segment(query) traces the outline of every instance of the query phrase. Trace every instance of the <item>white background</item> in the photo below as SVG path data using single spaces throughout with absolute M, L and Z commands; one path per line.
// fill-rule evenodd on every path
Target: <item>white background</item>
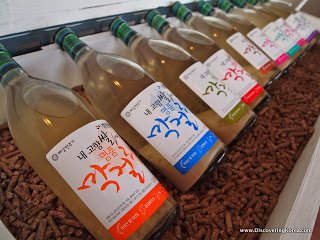
M 0 36 L 6 35 L 19 32 L 41 28 L 72 22 L 124 13 L 172 5 L 177 0 L 0 0 Z M 287 0 L 285 1 L 295 3 L 295 7 L 298 3 L 303 4 L 307 1 L 305 0 Z M 180 0 L 181 3 L 186 3 L 196 2 L 200 0 Z M 313 1 L 317 2 L 319 0 L 309 0 L 308 4 Z
M 172 5 L 176 0 L 95 0 L 56 0 L 52 1 L 46 0 L 0 0 L 0 35 L 6 35 L 19 32 L 36 29 L 72 22 L 95 18 L 148 9 Z M 189 3 L 194 1 L 186 0 L 181 0 L 182 3 Z

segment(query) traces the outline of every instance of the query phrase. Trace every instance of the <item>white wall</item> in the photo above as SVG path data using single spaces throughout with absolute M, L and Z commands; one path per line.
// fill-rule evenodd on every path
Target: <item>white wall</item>
M 171 6 L 176 0 L 94 0 L 15 0 L 0 0 L 0 36 L 41 28 L 88 19 L 96 18 L 129 12 L 165 6 Z M 301 2 L 305 2 L 308 0 L 285 0 L 291 2 L 296 6 Z M 189 3 L 199 1 L 185 0 L 179 0 L 183 3 Z M 311 0 L 308 4 L 311 2 L 318 2 L 318 0 Z
M 67 23 L 89 19 L 96 18 L 129 12 L 137 11 L 171 5 L 176 1 L 172 0 L 94 0 L 43 0 L 0 0 L 0 36 L 36 29 Z M 189 3 L 194 1 L 186 0 L 181 0 L 182 3 Z

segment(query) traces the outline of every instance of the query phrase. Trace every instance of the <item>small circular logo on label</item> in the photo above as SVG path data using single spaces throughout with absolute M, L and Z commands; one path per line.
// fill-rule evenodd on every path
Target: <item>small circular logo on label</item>
M 52 156 L 52 160 L 55 161 L 57 161 L 59 157 L 58 156 L 57 154 L 53 154 Z
M 188 79 L 188 75 L 186 75 L 185 74 L 184 79 Z
M 130 117 L 131 116 L 130 112 L 126 112 L 126 115 L 125 113 L 126 117 Z
M 212 65 L 209 63 L 207 63 L 207 67 L 210 67 Z

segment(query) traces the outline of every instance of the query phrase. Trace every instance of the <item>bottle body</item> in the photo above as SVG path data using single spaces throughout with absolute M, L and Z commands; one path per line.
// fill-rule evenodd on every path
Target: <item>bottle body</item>
M 266 91 L 262 89 L 260 90 L 257 82 L 229 55 L 223 50 L 215 45 L 213 41 L 209 41 L 201 38 L 201 35 L 196 35 L 193 31 L 186 29 L 173 28 L 163 32 L 163 38 L 176 44 L 188 51 L 194 57 L 205 65 L 219 80 L 223 82 L 235 93 L 240 97 L 243 102 L 247 104 L 250 108 L 256 112 L 263 108 L 264 105 L 269 101 L 270 97 Z M 239 75 L 243 82 L 244 80 L 248 81 L 247 86 L 241 82 L 235 80 Z M 252 91 L 256 91 L 255 96 L 252 95 Z M 232 83 L 229 77 L 233 79 Z M 251 95 L 249 100 L 247 96 Z
M 280 16 L 271 11 L 267 9 L 261 8 L 263 7 L 253 5 L 246 3 L 243 8 L 244 9 L 250 9 L 257 13 L 258 14 L 262 15 L 263 16 L 269 20 L 270 21 L 276 21 Z
M 193 168 L 183 175 L 165 158 L 143 137 L 122 117 L 119 116 L 129 103 L 144 90 L 156 83 L 141 69 L 132 69 L 132 72 L 128 71 L 129 67 L 125 62 L 120 63 L 116 56 L 109 56 L 94 52 L 89 52 L 77 62 L 81 70 L 84 81 L 84 85 L 90 100 L 100 114 L 104 116 L 125 139 L 131 145 L 166 177 L 182 191 L 186 191 L 195 184 L 197 180 L 201 177 L 201 172 L 205 172 L 210 165 L 215 161 L 219 162 L 221 157 L 220 155 L 224 150 L 224 146 L 219 139 L 212 148 Z M 99 78 L 114 79 L 115 83 L 111 81 L 104 84 L 102 88 L 95 87 Z M 116 63 L 118 71 L 110 73 L 107 69 Z M 97 61 L 101 64 L 90 64 Z M 108 101 L 111 97 L 115 101 Z M 110 85 L 107 88 L 106 84 Z M 122 96 L 121 99 L 117 97 Z M 109 93 L 105 90 L 108 89 Z
M 91 106 L 82 99 L 77 97 L 74 92 L 62 86 L 46 81 L 31 78 L 21 69 L 18 70 L 14 69 L 7 72 L 3 77 L 3 81 L 11 80 L 5 86 L 8 102 L 8 121 L 11 132 L 16 144 L 30 164 L 45 182 L 89 231 L 97 239 L 115 239 L 107 229 L 104 222 L 98 219 L 98 213 L 91 207 L 97 202 L 104 202 L 113 201 L 111 195 L 104 199 L 96 195 L 97 191 L 93 191 L 94 186 L 90 186 L 92 191 L 90 193 L 88 199 L 83 198 L 79 190 L 74 189 L 72 181 L 68 178 L 80 180 L 84 177 L 86 169 L 79 169 L 81 165 L 76 164 L 77 170 L 66 166 L 70 163 L 77 163 L 77 159 L 64 159 L 63 155 L 69 153 L 78 145 L 78 142 L 83 142 L 82 134 L 76 137 L 73 133 L 85 127 L 89 124 L 96 123 L 96 118 L 90 110 Z M 149 237 L 153 232 L 158 232 L 161 227 L 170 216 L 175 215 L 175 201 L 168 195 L 152 215 L 145 221 L 150 223 L 152 227 L 142 224 L 132 233 L 128 239 L 140 239 Z M 65 145 L 49 158 L 47 154 L 70 135 L 74 137 L 72 141 Z M 52 163 L 58 162 L 67 172 L 65 174 Z M 152 176 L 145 167 L 142 167 L 147 176 Z M 100 206 L 102 210 L 106 210 L 104 206 Z M 21 216 L 26 220 L 29 216 Z M 77 182 L 80 188 L 82 182 Z M 88 185 L 94 184 L 91 181 Z M 120 142 L 124 142 L 118 138 Z M 162 221 L 160 225 L 157 224 Z
M 137 60 L 154 78 L 159 80 L 163 83 L 180 99 L 182 99 L 183 103 L 200 119 L 225 143 L 229 144 L 235 140 L 242 132 L 250 126 L 252 121 L 255 116 L 250 110 L 246 110 L 244 114 L 239 119 L 239 120 L 230 124 L 221 117 L 206 104 L 188 87 L 186 87 L 185 83 L 180 80 L 179 77 L 186 69 L 196 63 L 194 59 L 184 55 L 184 59 L 180 59 L 180 61 L 173 55 L 166 56 L 165 52 L 162 52 L 162 49 L 152 46 L 152 40 L 151 42 L 146 39 L 141 38 L 141 40 L 134 43 L 131 48 L 136 54 Z M 171 49 L 170 53 L 174 53 Z M 166 74 L 162 74 L 164 70 Z M 153 62 L 153 65 L 148 63 Z M 183 56 L 179 54 L 177 56 Z M 173 69 L 172 66 L 176 66 Z
M 219 80 L 224 83 L 245 103 L 252 109 L 255 111 L 262 108 L 268 101 L 270 97 L 252 77 L 223 50 L 215 44 L 216 43 L 200 32 L 194 30 L 183 28 L 175 28 L 155 10 L 150 10 L 145 18 L 149 25 L 155 28 L 162 37 L 166 40 L 174 43 L 181 47 L 192 55 L 196 59 L 205 65 L 206 68 Z M 227 81 L 230 74 L 233 75 L 230 69 L 237 75 L 241 75 L 242 81 Z M 221 51 L 227 56 L 222 56 L 223 62 L 212 64 L 211 62 L 216 60 Z M 248 100 L 247 96 L 255 89 L 256 94 L 252 95 Z M 225 69 L 219 67 L 222 63 Z M 226 61 L 225 57 L 226 57 L 231 61 Z M 206 64 L 206 61 L 210 61 L 210 64 Z M 233 76 L 236 80 L 238 76 Z M 235 65 L 237 69 L 234 69 Z M 245 79 L 247 83 L 244 83 Z
M 267 1 L 258 1 L 257 4 L 257 6 L 259 6 L 265 9 L 269 10 L 282 17 L 286 18 L 291 14 L 297 12 L 291 6 L 290 4 L 285 2 Z
M 261 6 L 263 9 L 267 9 L 273 12 L 286 20 L 287 23 L 302 37 L 307 40 L 308 44 L 309 42 L 311 47 L 312 46 L 316 43 L 319 38 L 319 32 L 302 14 L 298 12 L 287 3 L 286 2 L 268 1 L 259 1 L 257 5 Z
M 218 28 L 217 20 L 211 17 L 201 17 L 195 16 L 188 21 L 188 25 L 194 29 L 200 31 L 208 36 L 214 40 L 219 46 L 225 50 L 255 79 L 256 79 L 261 86 L 266 87 L 281 76 L 281 71 L 270 61 L 265 58 L 262 60 L 260 65 L 254 66 L 247 61 L 239 52 L 246 53 L 242 49 L 247 49 L 246 46 L 251 46 L 256 49 L 258 49 L 249 42 L 241 33 L 235 31 L 230 25 L 226 29 Z M 240 42 L 244 43 L 241 45 L 237 44 Z M 240 48 L 236 50 L 237 46 Z M 251 50 L 250 52 L 247 54 L 251 54 Z
M 178 105 L 182 108 L 183 104 L 165 87 L 151 78 L 139 65 L 123 57 L 110 54 L 97 53 L 86 45 L 74 54 L 68 52 L 79 66 L 82 74 L 85 88 L 90 101 L 100 115 L 104 117 L 119 133 L 132 146 L 179 189 L 185 191 L 192 187 L 203 175 L 207 171 L 212 171 L 226 155 L 226 149 L 223 143 L 195 116 L 187 108 L 179 109 Z M 58 33 L 57 43 L 62 42 L 63 49 L 75 49 L 71 46 L 77 46 L 78 41 L 84 44 L 71 30 L 67 28 Z M 202 148 L 196 148 L 200 144 L 204 144 Z M 188 121 L 182 121 L 184 117 Z M 206 141 L 206 137 L 211 140 Z
M 227 22 L 249 39 L 257 46 L 271 59 L 276 63 L 278 68 L 283 71 L 286 71 L 291 68 L 291 66 L 295 61 L 287 54 L 269 38 L 258 28 L 256 27 L 245 18 L 239 15 L 231 14 L 232 13 L 227 14 L 220 9 L 214 8 L 205 1 L 198 2 L 197 8 L 203 15 L 208 16 L 213 16 L 221 19 Z
M 292 32 L 293 29 L 288 27 L 283 20 L 283 19 L 278 17 L 274 15 L 270 15 L 267 17 L 258 13 L 255 9 L 240 8 L 234 7 L 231 3 L 231 6 L 227 12 L 230 13 L 237 14 L 244 17 L 258 28 L 273 41 L 284 51 L 295 61 L 300 57 L 304 55 L 304 51 L 307 46 L 305 43 L 305 41 L 294 32 Z
M 201 63 L 196 61 L 193 57 L 177 45 L 165 41 L 145 38 L 137 33 L 129 40 L 120 36 L 125 35 L 116 31 L 119 21 L 121 24 L 119 29 L 134 32 L 122 19 L 118 18 L 110 25 L 115 35 L 120 37 L 129 47 L 134 54 L 135 60 L 155 78 L 164 84 L 176 96 L 183 102 L 185 106 L 189 109 L 200 119 L 226 144 L 234 142 L 254 122 L 255 117 L 252 111 L 245 106 L 241 100 L 213 76 L 210 73 Z M 211 86 L 212 83 L 215 87 Z
M 174 28 L 171 29 L 167 31 L 162 35 L 163 39 L 176 44 L 178 45 L 190 53 L 193 57 L 199 61 L 203 62 L 209 58 L 212 54 L 220 50 L 221 49 L 215 42 L 210 39 L 207 38 L 207 36 L 203 36 L 196 34 L 194 34 L 195 31 L 190 29 Z
M 256 79 L 259 84 L 264 87 L 270 84 L 281 76 L 281 70 L 276 67 L 274 63 L 251 42 L 239 32 L 235 31 L 231 25 L 220 19 L 213 17 L 195 15 L 187 8 L 179 2 L 177 2 L 172 6 L 173 13 L 190 27 L 203 33 L 215 41 L 219 46 L 225 50 L 255 79 Z
M 293 39 L 297 42 L 300 47 L 304 50 L 304 53 L 301 55 L 304 56 L 306 52 L 310 47 L 309 43 L 303 35 L 298 33 L 295 29 L 295 28 L 290 25 L 292 24 L 288 24 L 287 19 L 290 15 L 287 11 L 283 12 L 284 11 L 278 11 L 263 7 L 258 5 L 258 6 L 250 4 L 246 4 L 245 3 L 244 8 L 251 9 L 264 16 L 272 22 L 276 23 L 278 27 L 282 29 L 285 32 Z M 295 19 L 296 20 L 299 18 Z

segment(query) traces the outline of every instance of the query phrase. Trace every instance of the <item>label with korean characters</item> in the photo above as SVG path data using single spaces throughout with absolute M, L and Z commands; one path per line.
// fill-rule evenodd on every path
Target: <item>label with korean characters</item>
M 63 139 L 53 148 L 49 152 L 46 156 L 48 160 L 97 218 L 116 239 L 126 239 L 146 221 L 160 206 L 165 201 L 169 195 L 165 189 L 143 164 L 140 160 L 110 126 L 105 120 L 97 120 L 86 125 L 78 129 Z
M 317 35 L 319 34 L 319 31 L 305 18 L 302 14 L 298 12 L 299 13 L 291 14 L 286 20 L 286 21 L 298 34 L 309 42 Z
M 189 88 L 193 91 L 206 103 L 223 119 L 230 124 L 234 123 L 244 114 L 247 109 L 238 96 L 227 88 L 225 84 L 218 80 L 201 62 L 197 62 L 184 71 L 179 77 Z
M 205 61 L 204 66 L 211 72 L 215 74 L 215 76 L 237 95 L 244 103 L 248 104 L 254 100 L 264 89 L 253 79 L 251 75 L 244 70 L 225 50 L 221 49 L 215 53 Z
M 300 50 L 301 48 L 289 35 L 280 28 L 273 22 L 271 22 L 262 29 L 263 33 L 264 33 L 281 48 L 290 56 L 293 56 L 296 52 Z
M 252 65 L 263 74 L 265 74 L 275 67 L 275 64 L 261 51 L 250 41 L 241 33 L 237 32 L 227 39 L 227 43 L 231 46 L 242 56 Z
M 182 174 L 186 174 L 209 150 L 215 144 L 218 139 L 210 130 L 165 87 L 162 83 L 156 82 L 147 87 L 134 98 L 124 109 L 120 115 L 140 134 L 165 158 Z
M 303 46 L 304 43 L 306 43 L 306 40 L 299 35 L 283 18 L 280 18 L 275 21 L 275 22 L 278 27 L 284 32 L 295 42 L 300 46 Z
M 275 42 L 273 41 L 268 37 L 258 28 L 254 28 L 254 29 L 250 31 L 247 35 L 248 38 L 252 41 L 259 47 L 273 60 L 279 65 L 280 65 L 284 62 L 289 58 L 289 55 L 284 52 L 281 48 L 277 46 Z

